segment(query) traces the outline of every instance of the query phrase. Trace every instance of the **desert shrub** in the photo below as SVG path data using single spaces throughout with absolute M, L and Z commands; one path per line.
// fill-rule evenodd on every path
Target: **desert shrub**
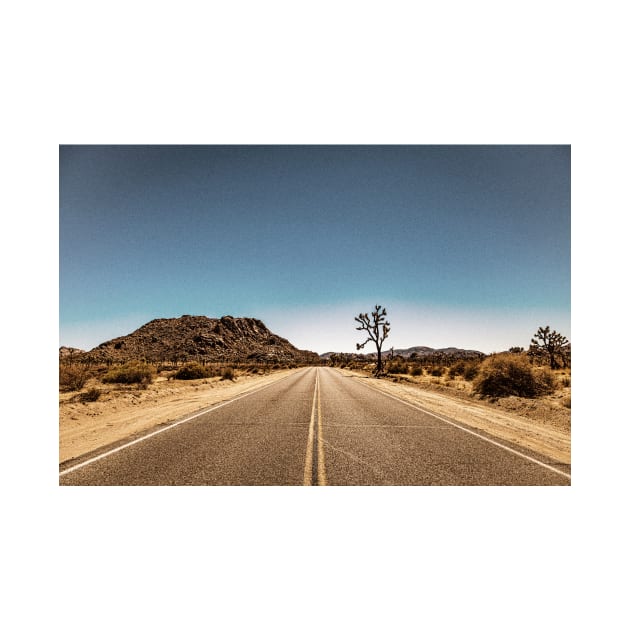
M 212 376 L 213 369 L 195 362 L 190 362 L 179 368 L 173 376 L 173 378 L 180 380 L 189 380 L 205 378 Z
M 388 363 L 387 368 L 387 372 L 390 374 L 405 374 L 407 371 L 407 367 L 404 362 L 398 361 L 393 361 Z
M 148 385 L 153 379 L 155 373 L 153 368 L 148 364 L 137 361 L 132 361 L 121 366 L 117 366 L 110 369 L 102 378 L 103 383 L 137 384 Z
M 506 355 L 496 355 L 488 358 L 480 365 L 479 372 L 473 383 L 473 391 L 483 397 L 500 398 L 498 397 L 514 396 L 532 398 L 551 392 L 555 386 L 555 380 L 550 371 L 544 368 L 535 371 L 525 356 L 510 354 Z
M 229 380 L 233 381 L 235 379 L 235 375 L 234 371 L 232 367 L 225 367 L 222 371 L 221 376 L 221 380 Z
M 445 370 L 445 368 L 441 366 L 432 366 L 429 370 L 429 374 L 432 376 L 436 377 L 440 377 L 444 374 Z
M 550 368 L 542 367 L 534 370 L 534 376 L 538 393 L 539 396 L 553 392 L 558 386 L 557 380 Z
M 102 391 L 97 388 L 91 388 L 85 392 L 84 392 L 79 395 L 79 400 L 82 402 L 93 402 L 99 399 Z
M 564 376 L 560 381 L 562 386 L 565 387 L 570 387 L 571 385 L 571 380 L 570 376 Z
M 459 376 L 463 375 L 465 370 L 467 366 L 465 362 L 460 360 L 458 361 L 449 368 L 449 375 L 454 376 Z
M 459 360 L 449 368 L 449 377 L 462 376 L 465 380 L 470 381 L 474 379 L 478 372 L 479 363 L 477 361 L 471 362 L 472 361 Z
M 479 363 L 471 363 L 466 365 L 463 372 L 463 378 L 467 381 L 473 381 L 476 377 L 479 371 Z
M 59 367 L 59 388 L 63 391 L 76 391 L 82 389 L 89 379 L 91 375 L 88 366 L 81 364 L 61 364 Z
M 422 376 L 423 374 L 423 370 L 422 366 L 416 365 L 409 367 L 409 374 L 413 376 Z
M 567 396 L 562 399 L 562 405 L 566 408 L 571 408 L 571 396 Z

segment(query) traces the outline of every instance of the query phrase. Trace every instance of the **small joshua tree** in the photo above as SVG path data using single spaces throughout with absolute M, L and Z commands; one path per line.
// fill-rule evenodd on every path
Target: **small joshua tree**
M 373 341 L 377 349 L 377 364 L 375 373 L 378 377 L 382 372 L 382 363 L 381 352 L 383 343 L 390 331 L 390 324 L 386 319 L 386 309 L 376 305 L 370 316 L 366 313 L 362 313 L 354 319 L 361 325 L 355 329 L 367 332 L 368 338 L 362 343 L 357 343 L 356 348 L 359 350 L 365 347 L 368 342 Z
M 530 356 L 541 356 L 548 360 L 550 365 L 551 369 L 559 369 L 558 358 L 564 358 L 569 342 L 567 338 L 554 330 L 551 331 L 549 325 L 544 328 L 540 326 L 531 342 L 529 352 Z

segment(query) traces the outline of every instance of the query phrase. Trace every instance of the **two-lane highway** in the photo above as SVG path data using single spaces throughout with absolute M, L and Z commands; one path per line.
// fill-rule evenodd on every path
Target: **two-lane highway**
M 312 367 L 299 370 L 272 384 L 120 446 L 114 449 L 61 470 L 59 485 L 500 485 L 570 485 L 570 476 L 565 467 L 530 453 L 521 452 L 374 389 L 361 379 L 350 378 L 333 369 Z

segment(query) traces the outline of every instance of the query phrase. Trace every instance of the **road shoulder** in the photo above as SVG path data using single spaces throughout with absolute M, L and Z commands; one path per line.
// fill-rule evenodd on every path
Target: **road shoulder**
M 563 464 L 571 464 L 571 439 L 570 432 L 560 428 L 539 423 L 532 419 L 523 417 L 516 414 L 494 408 L 483 402 L 452 397 L 443 393 L 427 390 L 414 385 L 373 378 L 361 372 L 336 368 L 339 373 L 348 378 L 361 379 L 366 385 L 437 414 L 510 443 L 540 454 Z
M 217 379 L 207 379 L 192 381 L 156 381 L 145 390 L 129 387 L 109 391 L 97 401 L 90 403 L 74 402 L 68 397 L 60 397 L 59 418 L 59 462 L 62 464 L 137 435 L 214 405 L 232 399 L 249 391 L 278 381 L 292 373 L 296 369 L 281 369 L 265 375 L 242 375 L 235 381 L 221 381 Z

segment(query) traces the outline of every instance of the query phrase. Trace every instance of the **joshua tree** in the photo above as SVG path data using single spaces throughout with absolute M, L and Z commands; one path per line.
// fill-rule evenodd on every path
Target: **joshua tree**
M 551 369 L 556 369 L 559 367 L 557 359 L 561 357 L 564 362 L 564 357 L 566 349 L 569 344 L 568 339 L 556 331 L 551 331 L 549 325 L 544 328 L 540 326 L 531 342 L 529 352 L 530 356 L 543 356 L 548 359 Z
M 381 349 L 384 341 L 388 336 L 390 329 L 390 323 L 385 319 L 387 314 L 386 309 L 376 304 L 374 311 L 372 311 L 371 316 L 366 313 L 362 313 L 354 319 L 361 325 L 355 329 L 368 332 L 368 338 L 362 343 L 356 345 L 357 350 L 364 348 L 367 343 L 371 341 L 375 343 L 377 350 L 377 364 L 375 374 L 380 375 L 382 371 Z

